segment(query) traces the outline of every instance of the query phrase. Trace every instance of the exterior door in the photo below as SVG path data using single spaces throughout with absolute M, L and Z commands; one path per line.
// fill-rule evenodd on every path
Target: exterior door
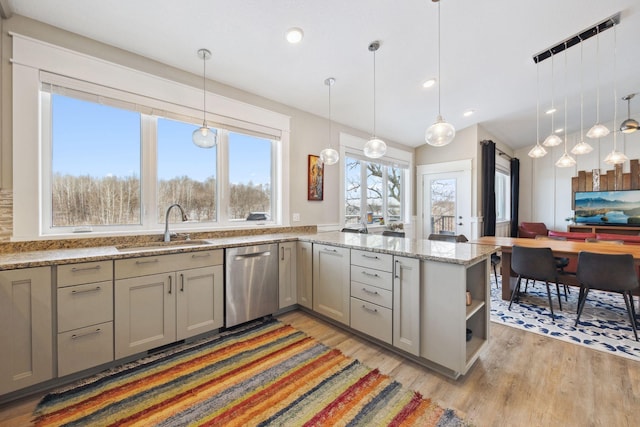
M 464 234 L 469 239 L 474 238 L 471 234 L 471 177 L 470 170 L 453 170 L 449 171 L 439 171 L 431 173 L 427 171 L 421 174 L 421 188 L 422 210 L 421 214 L 422 226 L 422 238 L 426 239 L 432 233 Z

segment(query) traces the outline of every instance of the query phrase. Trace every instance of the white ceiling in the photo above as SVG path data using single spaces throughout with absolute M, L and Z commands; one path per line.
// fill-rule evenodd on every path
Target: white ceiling
M 437 75 L 437 4 L 429 0 L 142 0 L 3 0 L 13 13 L 38 20 L 200 75 L 203 65 L 196 53 L 202 46 L 212 51 L 213 57 L 208 63 L 206 77 L 321 116 L 328 116 L 328 90 L 323 81 L 332 75 L 337 80 L 332 89 L 332 116 L 335 121 L 372 133 L 373 125 L 373 54 L 366 49 L 371 41 L 380 40 L 381 48 L 376 54 L 377 84 L 377 135 L 412 146 L 424 145 L 424 132 L 438 114 L 438 88 L 422 89 L 421 82 Z M 614 120 L 614 79 L 617 83 L 617 123 L 626 118 L 627 108 L 621 96 L 640 90 L 640 3 L 636 0 L 442 0 L 441 4 L 441 112 L 459 130 L 478 122 L 501 141 L 515 149 L 536 143 L 536 67 L 531 57 L 619 12 L 622 19 L 615 32 L 609 29 L 600 35 L 600 54 L 597 62 L 595 37 L 583 43 L 583 59 L 580 67 L 580 45 L 567 49 L 567 86 L 564 82 L 565 53 L 556 54 L 552 80 L 551 59 L 539 63 L 540 111 L 551 105 L 551 83 L 553 79 L 556 106 L 562 107 L 567 96 L 568 133 L 580 130 L 580 69 L 584 71 L 584 131 L 596 121 L 597 64 L 600 63 L 600 122 Z M 289 45 L 283 35 L 290 26 L 304 29 L 305 38 L 299 45 Z M 550 117 L 540 113 L 541 140 L 551 130 Z M 640 94 L 631 104 L 632 116 L 640 120 Z M 564 112 L 560 107 L 554 122 L 557 128 L 564 124 Z M 614 75 L 614 32 L 617 38 L 617 57 Z M 472 117 L 463 117 L 464 110 L 476 110 Z

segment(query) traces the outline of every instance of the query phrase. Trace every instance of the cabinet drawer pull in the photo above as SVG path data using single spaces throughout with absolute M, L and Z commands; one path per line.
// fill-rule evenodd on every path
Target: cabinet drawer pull
M 337 253 L 337 250 L 335 249 L 327 248 L 323 248 L 324 251 L 328 252 Z
M 100 270 L 101 268 L 100 264 L 95 266 L 91 267 L 84 267 L 80 268 L 74 267 L 71 269 L 71 272 L 75 273 L 76 272 L 86 271 L 95 270 Z
M 101 287 L 99 286 L 94 287 L 96 288 L 81 290 L 73 290 L 72 289 L 71 294 L 78 294 L 92 292 L 96 292 L 101 290 Z
M 366 254 L 362 254 L 362 257 L 370 259 L 374 259 L 376 260 L 380 259 L 378 256 L 374 256 Z
M 368 294 L 374 295 L 378 295 L 380 294 L 376 291 L 372 291 L 367 289 L 363 287 L 362 290 L 363 291 Z
M 180 291 L 183 292 L 184 292 L 184 274 L 180 274 L 181 282 L 181 287 Z
M 400 277 L 400 262 L 399 260 L 395 260 L 395 278 L 399 279 Z
M 159 259 L 155 259 L 151 260 L 147 260 L 143 261 L 138 260 L 136 261 L 136 265 L 140 265 L 156 263 L 159 262 Z
M 377 273 L 373 273 L 373 274 L 366 271 L 362 271 L 362 274 L 366 275 L 366 276 L 379 278 L 380 277 Z
M 368 307 L 364 305 L 362 305 L 362 308 L 367 311 L 372 313 L 376 313 L 378 312 L 377 309 L 374 308 L 374 309 Z
M 205 258 L 211 256 L 211 253 L 209 252 L 203 252 L 205 253 L 192 254 L 191 256 L 193 259 L 198 258 Z
M 102 331 L 100 330 L 102 329 L 98 328 L 96 330 L 89 332 L 81 334 L 73 334 L 71 337 L 72 340 L 78 339 L 84 337 L 96 334 L 98 334 Z

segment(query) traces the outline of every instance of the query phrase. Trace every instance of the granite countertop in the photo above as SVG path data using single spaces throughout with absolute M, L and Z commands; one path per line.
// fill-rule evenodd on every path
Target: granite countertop
M 498 246 L 467 243 L 454 243 L 448 242 L 385 236 L 374 234 L 346 233 L 338 232 L 327 232 L 300 236 L 298 240 L 331 245 L 353 249 L 357 249 L 421 259 L 465 265 L 470 265 L 499 250 Z
M 135 243 L 120 245 L 25 251 L 0 254 L 0 270 L 4 270 L 85 262 L 123 259 L 144 256 L 151 256 L 218 249 L 259 244 L 278 243 L 298 240 L 333 245 L 353 249 L 360 249 L 369 251 L 465 265 L 470 265 L 498 250 L 496 246 L 462 243 L 453 243 L 383 236 L 379 235 L 332 232 L 310 234 L 306 233 L 281 233 L 202 239 L 190 241 L 174 241 L 169 244 L 159 242 Z

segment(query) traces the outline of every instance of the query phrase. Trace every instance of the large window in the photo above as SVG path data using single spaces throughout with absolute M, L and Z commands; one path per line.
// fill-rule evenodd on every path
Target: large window
M 396 165 L 390 165 L 385 162 L 378 162 L 362 159 L 355 155 L 347 155 L 344 162 L 345 192 L 345 224 L 354 224 L 365 222 L 371 225 L 381 225 L 392 222 L 402 222 L 405 217 L 404 199 L 405 183 L 407 168 Z
M 218 129 L 218 144 L 210 149 L 199 148 L 192 143 L 191 134 L 198 127 L 196 118 L 191 122 L 138 111 L 138 106 L 77 91 L 45 85 L 42 92 L 44 122 L 50 122 L 50 134 L 44 133 L 50 144 L 51 158 L 45 155 L 43 161 L 48 163 L 43 178 L 45 217 L 44 234 L 112 230 L 159 229 L 165 221 L 165 212 L 171 204 L 180 203 L 190 220 L 184 224 L 176 209 L 169 220 L 175 227 L 192 228 L 230 225 L 248 221 L 252 224 L 278 221 L 274 216 L 274 196 L 275 140 L 239 130 Z M 219 158 L 224 159 L 224 177 L 220 177 Z

